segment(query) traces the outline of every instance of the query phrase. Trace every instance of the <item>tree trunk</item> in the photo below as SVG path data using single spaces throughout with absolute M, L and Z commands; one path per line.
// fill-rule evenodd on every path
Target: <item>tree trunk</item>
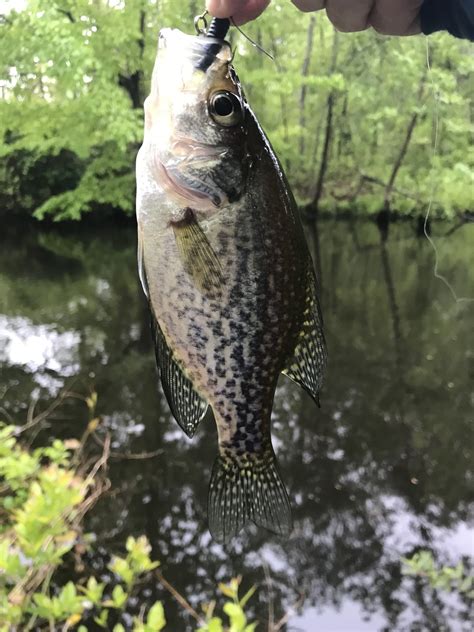
M 288 108 L 284 95 L 280 93 L 281 119 L 283 124 L 284 134 L 284 139 L 286 144 L 290 143 L 289 142 L 288 123 L 288 118 L 287 114 Z M 270 28 L 269 33 L 271 44 L 271 51 L 278 74 L 284 74 L 284 70 L 279 62 L 277 50 L 275 44 L 275 40 L 274 35 L 272 30 Z M 290 161 L 285 156 L 285 169 L 289 171 L 291 167 Z
M 118 81 L 119 85 L 125 89 L 131 100 L 133 109 L 139 109 L 143 107 L 144 100 L 141 89 L 142 77 L 142 71 L 137 69 L 134 73 L 127 75 L 119 74 Z M 146 14 L 144 10 L 141 10 L 139 19 L 140 27 L 140 36 L 137 42 L 140 52 L 140 60 L 142 60 L 144 55 L 145 43 L 144 35 L 145 31 Z
M 404 373 L 403 368 L 403 357 L 402 348 L 403 340 L 401 328 L 400 314 L 396 297 L 395 288 L 386 242 L 386 235 L 381 231 L 380 251 L 383 275 L 387 292 L 388 306 L 391 318 L 392 326 L 392 333 L 394 348 L 394 357 L 397 377 L 400 381 Z
M 317 177 L 317 156 L 320 144 L 320 139 L 323 125 L 324 117 L 324 112 L 320 112 L 319 118 L 317 123 L 314 143 L 310 163 L 312 167 L 312 171 L 310 180 L 307 188 L 306 195 L 310 198 L 314 190 L 311 183 L 315 181 Z
M 305 104 L 307 91 L 307 87 L 304 80 L 308 75 L 309 71 L 313 46 L 314 34 L 314 30 L 316 22 L 316 18 L 313 14 L 310 19 L 307 36 L 307 45 L 301 73 L 303 79 L 303 83 L 301 89 L 299 102 L 300 114 L 300 154 L 303 155 L 305 148 L 306 121 L 305 112 Z
M 313 216 L 317 217 L 319 210 L 319 204 L 322 194 L 325 176 L 327 170 L 330 146 L 331 142 L 333 123 L 333 114 L 335 99 L 335 91 L 331 90 L 327 99 L 326 122 L 323 147 L 321 156 L 318 176 L 316 184 L 315 193 L 311 205 L 313 209 Z M 334 72 L 337 63 L 338 41 L 338 32 L 334 29 L 333 41 L 332 58 L 331 62 L 330 73 Z
M 405 157 L 415 128 L 420 114 L 416 111 L 411 117 L 409 121 L 404 140 L 396 160 L 393 166 L 392 171 L 385 190 L 383 212 L 390 213 L 391 198 L 394 190 L 394 184 L 399 171 Z M 424 92 L 426 81 L 426 70 L 421 77 L 417 97 L 417 105 L 421 102 Z
M 334 101 L 334 95 L 332 90 L 327 99 L 327 111 L 325 132 L 324 141 L 320 162 L 320 166 L 312 205 L 314 209 L 314 215 L 317 216 L 319 209 L 319 204 L 322 194 L 324 181 L 328 163 L 329 150 L 331 141 Z

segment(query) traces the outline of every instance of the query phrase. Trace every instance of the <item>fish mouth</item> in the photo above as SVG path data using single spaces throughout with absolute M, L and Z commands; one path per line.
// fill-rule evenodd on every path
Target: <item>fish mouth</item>
M 230 44 L 223 40 L 212 37 L 191 35 L 184 33 L 177 29 L 165 28 L 160 31 L 159 36 L 158 47 L 159 51 L 164 51 L 173 52 L 178 58 L 183 55 L 183 51 L 194 67 L 205 72 L 213 63 L 218 57 L 224 61 L 230 62 L 232 56 Z

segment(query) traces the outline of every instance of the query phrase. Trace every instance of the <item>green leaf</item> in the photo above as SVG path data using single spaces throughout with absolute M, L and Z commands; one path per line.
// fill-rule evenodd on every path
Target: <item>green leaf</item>
M 73 613 L 78 606 L 80 606 L 80 601 L 77 597 L 77 592 L 75 586 L 71 580 L 62 588 L 58 597 L 59 602 L 63 612 L 66 613 Z
M 150 631 L 157 632 L 163 629 L 166 624 L 166 621 L 163 606 L 161 602 L 156 602 L 151 608 L 148 614 L 147 619 L 147 625 L 150 629 Z
M 53 603 L 50 597 L 44 594 L 38 593 L 33 595 L 33 601 L 36 607 L 32 607 L 32 612 L 38 616 L 48 619 L 52 615 L 53 611 Z
M 151 546 L 148 540 L 144 535 L 136 539 L 130 536 L 127 540 L 126 547 L 129 554 L 127 560 L 133 570 L 134 574 L 138 574 L 146 572 L 159 566 L 159 562 L 151 562 L 149 555 L 151 551 Z
M 114 607 L 121 609 L 126 602 L 128 598 L 128 594 L 124 590 L 121 585 L 116 585 L 112 592 L 112 596 Z
M 217 617 L 214 617 L 208 622 L 207 627 L 208 632 L 223 632 L 223 624 L 221 619 Z
M 94 617 L 94 620 L 100 627 L 107 628 L 107 623 L 109 612 L 107 609 L 102 609 L 98 616 Z
M 102 597 L 104 589 L 104 585 L 102 583 L 98 583 L 95 577 L 90 577 L 87 583 L 86 589 L 85 590 L 85 594 L 88 600 L 92 602 L 95 605 L 99 603 Z
M 134 572 L 130 565 L 128 560 L 115 556 L 114 556 L 111 563 L 109 565 L 109 569 L 116 574 L 120 578 L 129 586 L 133 583 L 134 579 Z
M 240 600 L 240 605 L 244 608 L 246 604 L 251 597 L 252 597 L 256 590 L 256 586 L 254 584 Z
M 464 593 L 464 592 L 468 592 L 471 588 L 474 580 L 473 576 L 466 576 L 459 585 L 458 588 L 459 592 Z
M 226 603 L 223 608 L 224 611 L 228 616 L 230 620 L 230 632 L 243 632 L 246 624 L 246 617 L 240 605 L 233 603 Z
M 227 597 L 231 599 L 234 599 L 236 595 L 235 590 L 231 585 L 228 585 L 223 583 L 219 583 L 218 587 L 221 592 Z

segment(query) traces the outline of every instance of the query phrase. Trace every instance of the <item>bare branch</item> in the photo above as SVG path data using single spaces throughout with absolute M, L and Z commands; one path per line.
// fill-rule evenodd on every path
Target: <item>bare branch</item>
M 75 23 L 76 21 L 72 13 L 68 10 L 57 8 L 57 11 L 62 14 L 66 16 L 71 23 Z

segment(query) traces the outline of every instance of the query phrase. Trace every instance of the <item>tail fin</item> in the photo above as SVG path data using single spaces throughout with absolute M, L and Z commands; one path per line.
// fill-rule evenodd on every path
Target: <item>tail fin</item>
M 249 520 L 279 535 L 289 536 L 292 528 L 291 510 L 286 490 L 278 473 L 274 454 L 258 456 L 254 455 L 246 463 L 239 464 L 230 459 L 219 456 L 214 463 L 209 489 L 208 504 L 209 529 L 214 539 L 227 544 L 244 526 Z

